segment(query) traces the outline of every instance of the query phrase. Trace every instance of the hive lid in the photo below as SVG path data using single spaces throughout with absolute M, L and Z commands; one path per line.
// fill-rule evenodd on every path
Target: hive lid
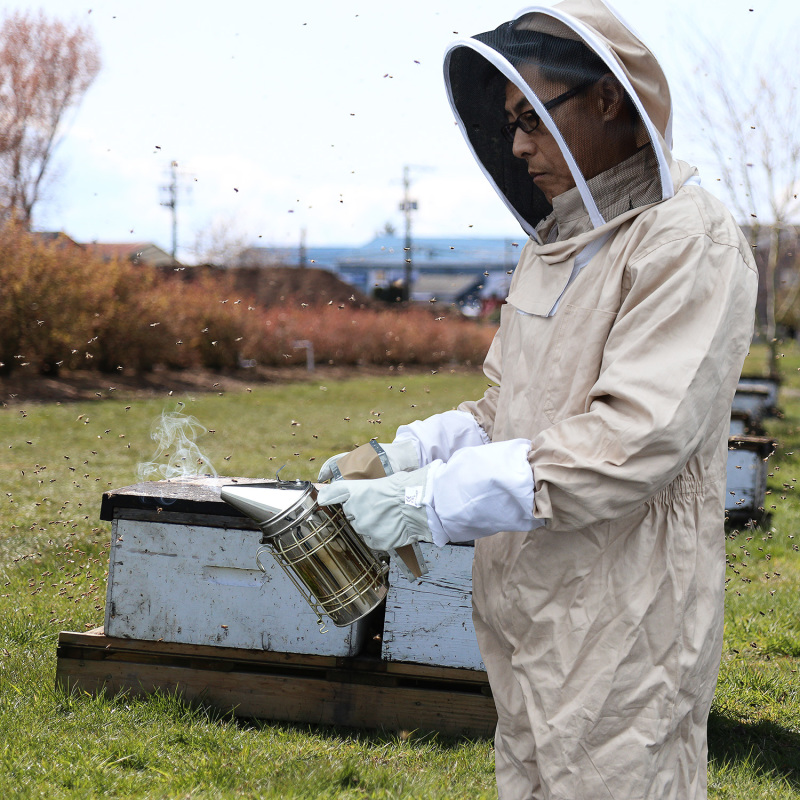
M 110 521 L 117 516 L 125 516 L 127 510 L 166 511 L 177 513 L 222 516 L 241 520 L 247 517 L 243 512 L 222 500 L 219 493 L 223 486 L 262 484 L 266 487 L 277 485 L 275 479 L 258 479 L 235 477 L 191 477 L 157 481 L 149 481 L 111 490 L 103 494 L 99 519 Z

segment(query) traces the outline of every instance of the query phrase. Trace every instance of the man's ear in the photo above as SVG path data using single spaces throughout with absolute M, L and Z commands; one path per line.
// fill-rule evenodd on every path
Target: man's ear
M 606 73 L 597 83 L 597 102 L 602 117 L 604 121 L 612 121 L 618 118 L 625 108 L 625 91 L 617 78 L 610 73 Z

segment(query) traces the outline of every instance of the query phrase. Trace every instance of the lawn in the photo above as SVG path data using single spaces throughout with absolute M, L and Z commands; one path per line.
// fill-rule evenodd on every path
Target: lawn
M 236 393 L 168 394 L 149 400 L 118 398 L 98 376 L 99 400 L 74 403 L 13 403 L 0 409 L 0 728 L 0 791 L 8 798 L 156 797 L 375 798 L 495 798 L 491 741 L 454 740 L 419 732 L 359 731 L 246 722 L 185 705 L 170 695 L 143 700 L 65 695 L 54 690 L 55 646 L 59 630 L 86 630 L 102 624 L 110 526 L 98 520 L 102 491 L 138 482 L 138 465 L 152 460 L 158 448 L 150 433 L 162 414 L 176 411 L 193 416 L 209 431 L 197 440 L 203 470 L 211 463 L 220 474 L 259 477 L 314 478 L 324 458 L 373 437 L 390 441 L 398 424 L 452 407 L 462 398 L 479 396 L 487 382 L 480 373 L 442 371 L 412 375 L 387 370 L 386 376 L 345 380 L 317 379 L 296 384 L 264 385 Z M 800 651 L 800 572 L 795 535 L 800 514 L 795 479 L 800 477 L 800 350 L 785 350 L 782 418 L 770 422 L 770 431 L 782 444 L 770 462 L 770 522 L 762 528 L 728 530 L 729 573 L 725 652 L 710 726 L 711 758 L 709 777 L 711 798 L 800 798 L 800 702 L 796 661 Z

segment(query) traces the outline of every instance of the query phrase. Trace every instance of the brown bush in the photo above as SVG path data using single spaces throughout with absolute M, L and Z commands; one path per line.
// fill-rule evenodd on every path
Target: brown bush
M 176 276 L 166 276 L 147 266 L 117 265 L 114 306 L 107 312 L 101 341 L 105 347 L 101 364 L 106 368 L 130 367 L 142 371 L 161 365 L 174 369 L 203 367 L 211 369 L 232 369 L 237 367 L 245 329 L 245 320 L 240 301 L 232 299 L 230 281 L 223 276 L 203 275 L 188 281 Z
M 360 364 L 412 364 L 433 366 L 456 361 L 460 363 L 480 363 L 486 354 L 494 332 L 494 328 L 454 316 L 435 316 L 426 309 L 394 309 L 383 311 L 343 308 L 327 305 L 319 307 L 273 308 L 260 315 L 257 324 L 248 326 L 244 351 L 262 365 L 301 364 L 305 358 L 305 352 L 295 346 L 296 341 L 312 341 L 316 363 L 341 365 Z
M 175 332 L 189 347 L 190 352 L 194 354 L 198 366 L 217 370 L 238 368 L 245 327 L 241 304 L 234 299 L 229 281 L 226 276 L 211 276 L 205 275 L 195 281 L 185 282 L 173 293 L 173 310 L 174 320 L 179 321 Z
M 311 341 L 316 363 L 340 365 L 376 365 L 399 364 L 434 366 L 453 362 L 477 363 L 485 357 L 494 329 L 454 315 L 436 315 L 426 308 L 396 308 L 377 310 L 344 303 L 315 304 L 293 300 L 266 309 L 245 298 L 237 298 L 232 276 L 197 272 L 189 281 L 181 275 L 166 276 L 149 267 L 117 261 L 107 263 L 91 257 L 80 246 L 45 245 L 16 226 L 7 225 L 0 233 L 0 358 L 6 372 L 21 364 L 34 364 L 43 372 L 55 372 L 61 365 L 111 371 L 127 369 L 143 372 L 160 365 L 175 369 L 202 367 L 217 370 L 236 369 L 244 358 L 268 367 L 305 363 L 306 353 L 300 342 Z
M 110 299 L 97 321 L 97 348 L 96 367 L 107 373 L 127 367 L 137 372 L 151 371 L 156 365 L 162 364 L 177 368 L 190 366 L 192 360 L 188 352 L 177 346 L 170 300 L 170 292 L 165 290 L 162 278 L 150 267 L 115 261 L 103 266 L 112 279 L 112 290 Z
M 46 244 L 33 237 L 17 224 L 7 223 L 0 232 L 0 314 L 2 318 L 2 332 L 0 336 L 0 358 L 6 371 L 18 366 L 30 365 L 45 373 L 57 373 L 60 367 L 92 366 L 97 318 L 108 303 L 111 283 L 106 274 L 81 249 L 62 240 Z

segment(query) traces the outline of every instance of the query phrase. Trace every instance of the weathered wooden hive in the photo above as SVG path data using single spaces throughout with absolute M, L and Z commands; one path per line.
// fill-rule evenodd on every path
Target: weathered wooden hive
M 471 621 L 471 547 L 425 548 L 431 573 L 413 585 L 390 563 L 388 602 L 354 624 L 340 629 L 329 623 L 321 634 L 315 615 L 278 563 L 262 555 L 263 573 L 255 562 L 262 535 L 256 524 L 219 498 L 219 486 L 238 480 L 202 478 L 143 483 L 104 494 L 100 517 L 112 523 L 105 628 L 87 633 L 62 632 L 59 640 L 57 678 L 60 684 L 92 691 L 129 692 L 180 691 L 184 696 L 241 715 L 297 722 L 442 731 L 448 734 L 491 735 L 497 719 Z

